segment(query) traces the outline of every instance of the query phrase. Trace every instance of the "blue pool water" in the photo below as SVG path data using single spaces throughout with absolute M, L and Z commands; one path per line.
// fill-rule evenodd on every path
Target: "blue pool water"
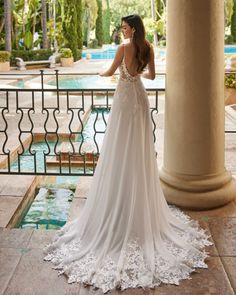
M 18 226 L 20 228 L 48 229 L 58 229 L 66 223 L 76 187 L 79 181 L 79 176 L 58 176 L 53 180 L 46 180 L 46 185 L 45 183 L 39 188 L 33 201 L 28 211 L 26 210 L 25 215 Z
M 105 49 L 101 51 L 102 50 L 94 51 L 87 51 L 82 53 L 82 58 L 86 58 L 87 54 L 91 55 L 91 58 L 94 59 L 112 59 L 114 58 L 117 47 L 118 46 L 112 46 L 112 47 Z
M 67 221 L 70 208 L 76 186 L 79 180 L 79 176 L 57 176 L 54 183 L 42 186 L 37 193 L 29 209 L 27 208 L 23 218 L 18 226 L 18 227 L 23 228 L 46 229 L 60 229 Z M 94 128 L 95 127 L 97 131 L 105 131 L 105 124 L 100 111 L 95 126 L 94 125 L 94 121 L 96 116 L 96 112 L 92 112 L 83 130 L 84 142 L 90 145 L 90 147 L 96 149 L 93 142 Z M 38 167 L 37 172 L 44 171 L 44 167 L 43 152 L 48 152 L 48 147 L 43 141 L 32 145 L 32 151 L 35 151 L 36 155 L 37 167 Z M 20 159 L 22 171 L 34 170 L 33 162 L 33 158 L 27 150 Z M 96 134 L 96 140 L 100 150 L 104 135 L 104 134 Z M 55 142 L 49 142 L 50 153 L 53 154 Z M 11 165 L 11 170 L 18 170 L 18 164 L 17 161 Z M 108 119 L 109 113 L 107 110 L 104 114 L 106 122 Z M 72 172 L 80 171 L 81 168 L 72 167 Z M 67 173 L 69 173 L 69 169 L 63 166 L 62 170 Z M 89 171 L 92 173 L 91 169 L 87 168 L 87 174 Z M 56 171 L 59 169 L 54 167 L 52 170 Z M 81 142 L 80 136 L 76 141 Z M 58 146 L 60 146 L 59 142 Z
M 64 89 L 102 89 L 102 88 L 109 89 L 115 89 L 118 81 L 118 76 L 112 77 L 101 77 L 97 75 L 97 76 L 91 75 L 93 76 L 73 76 L 67 77 L 69 76 L 60 78 L 59 83 L 59 88 Z M 147 88 L 152 89 L 160 88 L 165 89 L 165 75 L 157 75 L 155 79 L 156 80 L 153 80 L 143 79 L 144 86 Z M 56 85 L 55 79 L 49 81 L 48 84 L 54 86 Z
M 225 46 L 224 51 L 225 53 L 230 54 L 236 54 L 236 46 Z
M 66 188 L 59 188 L 55 187 L 44 187 L 40 188 L 36 196 L 27 213 L 21 222 L 18 227 L 23 228 L 46 229 L 58 229 L 66 223 L 68 216 L 72 199 L 74 195 L 74 190 Z
M 112 46 L 112 47 L 109 48 L 109 47 L 103 50 L 85 51 L 82 54 L 82 58 L 86 58 L 87 54 L 91 55 L 91 58 L 94 59 L 113 59 L 115 55 L 116 49 L 117 48 L 116 46 Z M 231 54 L 236 53 L 236 46 L 225 46 L 224 51 L 224 53 L 229 53 Z M 165 49 L 159 49 L 159 52 L 160 56 L 165 56 Z
M 52 156 L 54 156 L 54 150 L 55 148 L 57 153 L 62 142 L 57 143 L 53 141 L 48 141 L 48 145 L 44 142 L 33 143 L 31 147 L 31 152 L 36 154 L 37 169 L 36 172 L 39 173 L 46 171 L 59 173 L 59 167 L 45 167 L 44 162 L 44 154 L 49 153 L 46 159 L 48 159 Z M 98 116 L 94 127 L 94 124 L 97 113 L 96 112 L 92 112 L 89 118 L 84 127 L 83 134 L 84 142 L 83 140 L 82 148 L 84 144 L 88 145 L 91 150 L 97 151 L 96 146 L 94 143 L 94 137 L 95 133 L 94 128 L 96 128 L 96 131 L 105 131 L 105 125 L 104 121 L 102 117 L 102 112 L 98 112 Z M 26 150 L 23 155 L 19 157 L 20 167 L 22 172 L 27 171 L 34 171 L 34 157 L 30 154 L 29 150 Z M 95 137 L 99 150 L 101 149 L 104 133 L 97 133 Z M 19 171 L 18 160 L 11 164 L 11 171 Z M 71 173 L 76 173 L 84 171 L 82 168 L 75 167 L 71 167 Z M 68 167 L 62 167 L 62 172 L 70 174 L 70 172 Z M 109 113 L 107 110 L 104 114 L 106 122 L 108 119 Z M 86 172 L 92 174 L 93 171 L 88 167 L 86 167 Z M 76 142 L 81 142 L 81 136 L 78 136 Z

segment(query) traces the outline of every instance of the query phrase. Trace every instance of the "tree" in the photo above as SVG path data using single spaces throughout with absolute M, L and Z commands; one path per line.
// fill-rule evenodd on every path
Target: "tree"
M 63 31 L 67 42 L 66 46 L 67 46 L 72 50 L 73 56 L 75 61 L 78 60 L 78 39 L 77 30 L 78 26 L 77 24 L 78 20 L 77 15 L 77 0 L 65 0 L 64 4 L 65 10 L 65 18 L 63 24 Z
M 103 14 L 103 40 L 106 44 L 110 43 L 111 38 L 110 37 L 110 13 L 109 0 L 105 0 L 103 6 L 104 7 Z
M 156 5 L 156 18 L 157 22 L 161 17 L 162 12 L 163 14 L 163 1 L 161 0 L 157 0 L 155 1 Z
M 96 23 L 97 15 L 97 11 L 98 9 L 96 0 L 82 0 L 83 11 L 82 22 L 83 34 L 83 38 L 84 42 L 88 45 L 90 40 L 90 31 L 94 29 Z
M 145 5 L 143 0 L 131 0 L 127 1 L 121 0 L 110 0 L 111 14 L 111 21 L 114 27 L 119 27 L 121 23 L 121 17 L 131 14 L 135 13 L 141 16 L 141 18 L 151 17 L 151 2 L 149 1 L 145 2 Z
M 46 49 L 48 48 L 47 30 L 47 13 L 46 0 L 41 0 L 41 20 L 42 26 L 43 42 L 43 48 Z
M 83 15 L 82 6 L 82 0 L 77 0 L 77 28 L 78 44 L 78 48 L 81 49 L 83 48 L 83 39 L 82 22 L 82 13 Z
M 233 38 L 233 42 L 235 42 L 236 44 L 236 0 L 234 0 L 233 15 L 232 13 L 231 24 L 231 34 Z
M 102 2 L 101 0 L 97 0 L 98 12 L 97 18 L 96 21 L 96 31 L 95 29 L 96 38 L 98 41 L 98 45 L 101 46 L 102 46 L 103 42 L 103 26 L 102 9 Z
M 0 0 L 0 33 L 3 31 L 4 27 L 5 20 L 4 17 L 4 0 Z
M 5 50 L 10 51 L 12 50 L 11 39 L 12 24 L 11 19 L 11 1 L 7 0 L 4 0 L 4 10 L 5 28 L 5 41 L 6 39 L 5 46 Z
M 110 0 L 111 14 L 111 19 L 112 29 L 113 33 L 112 34 L 114 42 L 119 42 L 117 41 L 121 38 L 119 36 L 119 32 L 121 24 L 121 17 L 126 16 L 130 14 L 135 14 L 133 13 L 140 15 L 142 19 L 147 18 L 151 18 L 151 1 L 144 2 L 143 0 L 131 0 L 127 1 L 121 0 Z
M 30 18 L 31 22 L 32 30 L 32 38 L 34 39 L 36 25 L 37 23 L 37 18 L 39 15 L 39 10 L 40 6 L 39 4 L 39 0 L 30 0 L 28 1 L 29 9 L 29 15 L 28 22 Z M 30 27 L 29 29 L 28 27 L 28 31 L 31 31 Z
M 151 6 L 152 16 L 153 22 L 156 22 L 156 4 L 154 0 L 151 0 Z M 158 40 L 157 35 L 157 33 L 155 29 L 154 32 L 154 45 L 156 48 Z

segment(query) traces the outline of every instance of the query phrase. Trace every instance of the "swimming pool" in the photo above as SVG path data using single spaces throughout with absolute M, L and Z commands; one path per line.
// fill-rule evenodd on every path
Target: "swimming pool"
M 224 49 L 224 53 L 229 54 L 236 54 L 236 45 L 231 45 L 233 46 L 229 45 L 231 46 L 225 46 Z
M 64 142 L 60 141 L 47 141 L 47 144 L 44 140 L 44 142 L 37 142 L 32 144 L 31 149 L 32 155 L 28 149 L 16 160 L 11 164 L 11 171 L 15 172 L 19 171 L 19 165 L 22 172 L 27 171 L 34 171 L 34 154 L 35 152 L 36 168 L 37 166 L 36 173 L 44 173 L 44 171 L 52 172 L 59 172 L 60 167 L 51 167 L 49 166 L 45 167 L 45 160 L 44 162 L 45 152 L 47 156 L 46 160 L 55 155 L 55 148 L 58 153 L 60 150 L 60 145 Z M 109 115 L 109 111 L 96 110 L 98 111 L 92 111 L 85 125 L 82 133 L 83 137 L 83 141 L 82 148 L 84 144 L 89 148 L 88 152 L 96 151 L 96 146 L 94 142 L 94 136 L 99 149 L 101 150 L 104 134 L 105 133 L 94 133 L 97 132 L 104 132 L 106 127 L 104 122 L 103 115 L 107 123 Z M 70 174 L 75 173 L 83 172 L 85 169 L 75 166 L 70 168 L 71 172 L 67 166 L 61 167 L 62 171 L 69 176 Z M 82 143 L 82 137 L 80 134 L 73 143 Z M 93 175 L 93 169 L 89 167 L 86 167 L 86 173 Z
M 82 53 L 82 58 L 87 58 L 88 54 L 90 59 L 113 59 L 114 57 L 118 46 L 117 45 L 113 45 L 115 46 L 108 47 L 104 49 L 94 50 L 87 50 L 83 52 Z M 160 57 L 164 57 L 166 49 L 164 48 L 158 48 L 158 54 Z
M 82 58 L 86 58 L 88 54 L 90 55 L 92 59 L 113 59 L 115 55 L 117 47 L 118 46 L 113 46 L 111 47 L 106 49 L 100 50 L 94 50 L 82 52 Z
M 92 60 L 93 59 L 112 59 L 114 58 L 117 47 L 118 46 L 113 46 L 100 50 L 87 50 L 83 52 L 82 53 L 82 58 L 86 58 L 88 53 Z M 224 53 L 229 54 L 236 54 L 236 45 L 231 45 L 229 46 L 225 46 L 224 49 Z M 158 53 L 160 57 L 165 57 L 166 51 L 166 49 L 164 48 L 158 48 Z
M 18 226 L 20 228 L 49 229 L 59 229 L 66 223 L 68 216 L 72 200 L 74 196 L 74 189 L 64 188 L 57 188 L 55 184 L 55 186 L 45 187 L 41 187 L 37 193 L 36 191 L 36 196 L 34 200 L 26 214 L 23 219 Z
M 69 213 L 75 190 L 79 180 L 79 176 L 70 176 L 69 173 L 68 167 L 61 167 L 69 176 L 56 176 L 53 184 L 51 182 L 41 186 L 35 193 L 34 199 L 29 208 L 25 208 L 22 219 L 16 227 L 23 228 L 46 229 L 59 229 L 66 223 Z M 105 124 L 103 120 L 101 111 L 96 122 L 96 126 L 93 125 L 98 112 L 92 112 L 87 122 L 83 131 L 83 138 L 85 143 L 89 143 L 92 148 L 96 149 L 94 143 L 94 127 L 98 131 L 103 131 L 105 128 Z M 50 155 L 53 152 L 56 142 L 48 142 L 48 145 L 44 142 L 33 143 L 31 150 L 35 152 L 37 164 L 37 172 L 43 172 L 45 168 L 44 165 L 44 152 L 48 152 L 48 148 L 50 148 Z M 20 159 L 21 170 L 34 170 L 33 158 L 27 149 Z M 104 133 L 99 133 L 96 137 L 96 141 L 100 149 L 101 149 Z M 11 170 L 18 171 L 18 161 L 15 161 L 11 166 Z M 84 170 L 78 167 L 72 167 L 72 172 Z M 52 168 L 48 167 L 46 168 L 52 172 L 58 170 L 58 168 Z M 109 112 L 108 111 L 104 114 L 106 122 L 108 120 Z M 81 136 L 77 138 L 77 142 L 81 142 Z M 86 170 L 92 172 L 87 166 Z M 60 146 L 61 142 L 58 145 Z
M 92 75 L 90 76 L 74 76 L 60 77 L 59 82 L 59 88 L 64 89 L 98 89 L 115 89 L 118 81 L 118 76 L 110 77 L 101 77 L 98 75 Z M 156 90 L 154 89 L 158 88 L 165 89 L 165 75 L 157 75 L 155 79 L 156 80 L 153 80 L 143 79 L 144 86 L 147 88 Z M 50 81 L 46 83 L 52 86 L 56 86 L 56 82 L 54 78 Z

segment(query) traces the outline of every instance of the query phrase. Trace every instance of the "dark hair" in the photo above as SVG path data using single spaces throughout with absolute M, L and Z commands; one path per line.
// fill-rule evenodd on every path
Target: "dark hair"
M 136 50 L 136 57 L 138 65 L 137 72 L 142 72 L 150 60 L 150 56 L 151 48 L 149 43 L 145 38 L 145 29 L 143 23 L 143 22 L 140 16 L 136 14 L 132 14 L 134 15 L 130 15 L 123 17 L 122 17 L 121 21 L 123 21 L 127 23 L 131 28 L 134 28 L 133 40 Z

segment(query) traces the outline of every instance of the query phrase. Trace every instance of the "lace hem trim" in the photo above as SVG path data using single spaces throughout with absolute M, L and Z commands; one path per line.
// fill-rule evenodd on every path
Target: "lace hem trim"
M 68 244 L 63 244 L 58 248 L 54 249 L 53 244 L 48 244 L 44 249 L 44 253 L 47 254 L 44 258 L 45 261 L 51 261 L 54 265 L 53 269 L 59 270 L 57 275 L 66 274 L 68 277 L 68 283 L 72 283 L 77 282 L 87 284 L 101 289 L 105 293 L 113 289 L 118 288 L 122 290 L 129 288 L 135 288 L 139 287 L 148 288 L 152 288 L 158 286 L 162 283 L 178 285 L 180 280 L 190 278 L 190 274 L 197 268 L 207 268 L 208 266 L 204 261 L 210 255 L 204 250 L 199 251 L 206 246 L 214 244 L 208 240 L 209 237 L 203 229 L 199 229 L 198 223 L 192 220 L 178 209 L 171 206 L 171 210 L 178 219 L 189 225 L 185 232 L 179 231 L 177 232 L 180 237 L 184 239 L 189 246 L 185 249 L 179 247 L 171 241 L 165 239 L 165 246 L 173 258 L 164 257 L 156 252 L 152 270 L 145 257 L 144 252 L 137 239 L 133 239 L 128 242 L 126 248 L 121 254 L 125 258 L 121 269 L 113 259 L 109 256 L 104 259 L 99 267 L 96 266 L 97 259 L 94 253 L 90 252 L 82 258 L 76 261 L 66 263 L 66 258 L 71 257 L 80 251 L 82 242 L 80 238 Z M 56 241 L 64 232 L 63 228 L 58 233 Z

